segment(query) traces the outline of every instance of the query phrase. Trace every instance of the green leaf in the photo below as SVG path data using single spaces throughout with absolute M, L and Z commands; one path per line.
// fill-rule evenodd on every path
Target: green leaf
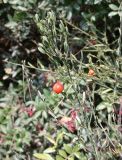
M 81 156 L 80 152 L 77 152 L 73 154 L 77 157 L 76 158 L 80 159 L 81 157 Z
M 59 133 L 56 139 L 56 143 L 58 143 L 60 139 L 61 140 L 62 140 L 64 135 L 64 132 L 60 132 L 62 133 Z
M 8 28 L 12 29 L 17 26 L 17 23 L 13 21 L 11 21 L 7 23 L 4 25 Z
M 67 156 L 66 152 L 63 150 L 59 150 L 59 155 L 60 155 L 64 158 L 68 157 Z
M 99 104 L 96 108 L 97 111 L 102 110 L 106 108 L 106 104 L 103 102 Z
M 50 147 L 45 150 L 44 149 L 44 153 L 52 153 L 56 151 L 54 147 Z
M 56 141 L 49 135 L 47 135 L 44 137 L 52 143 L 52 144 L 56 145 Z
M 47 112 L 45 111 L 46 110 L 42 111 L 42 117 L 46 119 L 48 118 Z
M 24 150 L 20 147 L 16 146 L 15 150 L 18 152 L 22 153 L 23 151 Z
M 103 91 L 102 90 L 102 94 L 105 94 L 113 90 L 110 88 L 108 89 L 107 89 Z
M 64 49 L 66 53 L 68 52 L 69 48 L 67 41 L 65 41 L 64 44 Z
M 34 154 L 34 156 L 35 157 L 41 160 L 55 160 L 48 154 L 43 154 L 38 153 Z
M 0 131 L 6 134 L 7 134 L 7 130 L 6 126 L 2 125 L 0 127 Z
M 41 114 L 41 111 L 38 111 L 34 114 L 33 119 L 37 119 Z
M 94 3 L 95 4 L 97 4 L 103 1 L 101 0 L 95 0 Z
M 16 12 L 14 15 L 13 20 L 16 21 L 21 21 L 25 19 L 27 17 L 26 12 Z
M 73 148 L 72 152 L 76 152 L 80 150 L 80 149 L 79 145 L 75 145 Z
M 66 160 L 64 158 L 58 155 L 56 156 L 56 160 Z
M 44 95 L 47 97 L 45 98 L 49 98 L 51 96 L 49 91 L 47 89 L 43 89 Z
M 73 94 L 75 92 L 73 88 L 72 89 L 72 85 L 67 84 L 66 86 L 65 84 L 65 88 L 67 95 L 69 94 Z
M 7 0 L 3 0 L 3 3 L 7 3 L 9 1 Z
M 108 113 L 112 112 L 113 108 L 111 104 L 110 103 L 107 107 L 107 111 Z
M 22 6 L 18 6 L 15 8 L 21 11 L 27 11 L 28 9 Z
M 117 11 L 118 9 L 118 7 L 114 4 L 110 4 L 109 6 L 112 10 Z
M 48 40 L 46 36 L 42 36 L 43 41 L 48 42 Z
M 108 16 L 110 17 L 114 16 L 118 14 L 118 12 L 115 12 L 113 11 L 109 13 Z
M 67 153 L 70 154 L 72 153 L 72 147 L 66 144 L 64 144 L 64 148 Z
M 69 157 L 68 160 L 74 160 L 74 157 Z
M 43 48 L 39 47 L 38 46 L 38 50 L 42 53 L 45 54 L 45 50 Z
M 0 87 L 4 86 L 3 85 L 2 81 L 1 83 L 0 81 Z
M 103 102 L 99 104 L 96 108 L 97 111 L 99 111 L 112 106 L 111 105 L 111 104 L 107 102 Z

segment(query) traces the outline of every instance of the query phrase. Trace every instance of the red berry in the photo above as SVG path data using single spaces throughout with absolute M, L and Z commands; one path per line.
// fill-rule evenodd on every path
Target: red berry
M 35 108 L 30 106 L 31 107 L 29 107 L 26 109 L 25 110 L 30 118 L 31 117 L 34 115 L 36 109 Z
M 61 93 L 64 89 L 64 88 L 63 84 L 59 81 L 57 81 L 53 86 L 53 91 L 58 94 Z
M 88 75 L 90 76 L 94 76 L 95 74 L 95 73 L 93 69 L 89 69 Z
M 60 122 L 61 125 L 65 126 L 68 130 L 69 131 L 73 133 L 76 131 L 76 127 L 74 119 L 73 119 L 70 117 L 65 117 L 65 116 L 61 118 L 59 122 Z
M 72 120 L 73 121 L 69 121 L 66 123 L 67 127 L 68 130 L 73 133 L 76 131 L 76 127 L 74 121 Z
M 92 45 L 96 45 L 96 40 L 92 40 L 94 39 L 90 40 L 90 42 Z
M 39 132 L 43 130 L 43 128 L 41 124 L 39 123 L 37 123 L 36 127 L 36 131 L 38 131 Z
M 0 144 L 2 144 L 3 143 L 5 139 L 4 138 L 5 135 L 1 133 L 0 134 Z
M 72 109 L 70 113 L 70 117 L 74 120 L 76 119 L 77 115 L 78 114 L 76 110 Z

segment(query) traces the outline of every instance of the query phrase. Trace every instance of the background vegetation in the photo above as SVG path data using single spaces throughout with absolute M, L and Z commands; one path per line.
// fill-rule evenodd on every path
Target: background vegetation
M 121 0 L 30 0 L 26 1 L 14 0 L 0 0 L 0 87 L 1 91 L 0 98 L 0 160 L 33 160 L 37 159 L 48 160 L 115 160 L 122 158 L 122 104 L 122 4 Z M 58 95 L 51 89 L 56 81 L 60 81 L 64 86 L 64 91 Z

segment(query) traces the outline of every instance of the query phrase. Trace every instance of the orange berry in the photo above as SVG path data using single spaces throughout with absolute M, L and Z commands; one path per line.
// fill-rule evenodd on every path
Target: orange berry
M 94 76 L 95 74 L 95 73 L 93 69 L 89 69 L 88 75 L 90 76 Z
M 53 91 L 58 94 L 61 93 L 64 89 L 64 88 L 63 84 L 59 81 L 57 81 L 53 86 Z

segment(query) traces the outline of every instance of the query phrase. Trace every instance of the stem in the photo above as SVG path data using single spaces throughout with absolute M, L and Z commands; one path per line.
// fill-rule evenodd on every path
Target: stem
M 97 151 L 95 142 L 94 142 L 93 138 L 90 133 L 91 133 L 91 131 L 87 125 L 88 125 L 86 118 L 88 118 L 83 114 L 84 112 L 82 106 L 82 103 L 81 103 L 77 94 L 79 91 L 80 90 L 77 90 L 73 85 L 73 89 L 75 92 L 75 94 L 79 104 L 79 106 L 81 106 L 80 108 L 83 120 L 84 124 L 83 125 L 86 131 L 87 131 L 87 135 L 89 139 L 93 145 L 94 150 L 96 155 L 95 158 L 96 156 L 96 160 L 99 160 L 99 156 Z M 68 73 L 69 76 L 72 84 L 74 83 L 74 82 L 70 73 L 70 71 L 68 65 L 67 66 L 68 63 L 65 59 L 64 61 L 64 65 L 66 66 Z
M 120 17 L 120 32 L 119 45 L 119 56 L 121 56 L 122 54 L 122 1 L 119 8 L 119 12 L 118 13 Z
M 64 19 L 63 19 L 65 23 L 66 23 L 71 26 L 75 29 L 79 31 L 83 34 L 90 38 L 97 38 L 84 31 L 78 27 Z M 102 42 L 98 40 L 97 40 L 101 45 L 102 43 Z

